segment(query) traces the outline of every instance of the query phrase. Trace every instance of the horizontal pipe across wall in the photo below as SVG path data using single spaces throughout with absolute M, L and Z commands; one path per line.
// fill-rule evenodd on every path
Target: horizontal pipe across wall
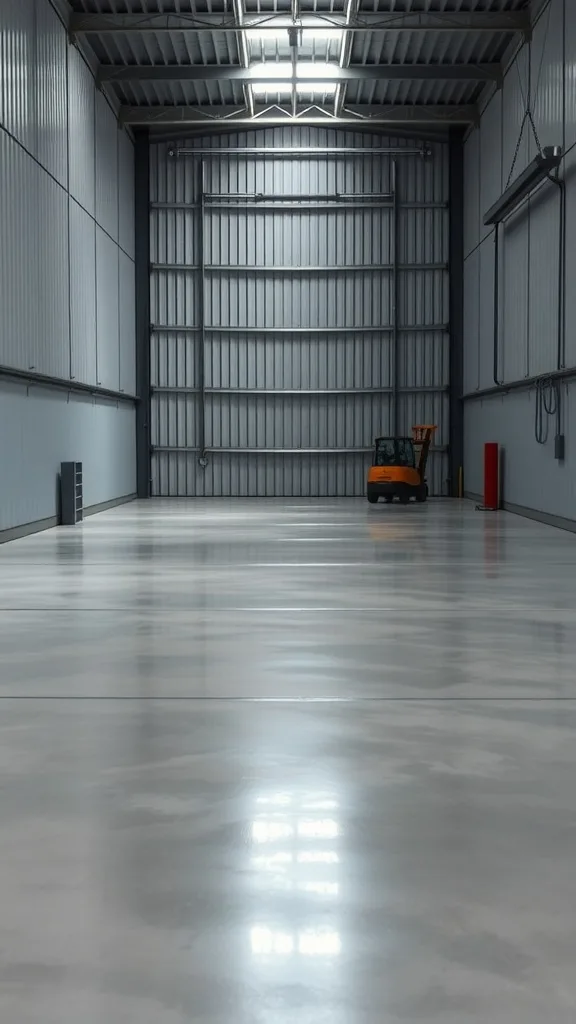
M 214 446 L 208 446 L 202 449 L 197 446 L 184 446 L 154 445 L 151 450 L 153 454 L 159 452 L 201 452 L 205 454 L 227 454 L 234 455 L 238 454 L 261 455 L 289 455 L 346 454 L 368 454 L 374 451 L 374 446 L 331 447 L 285 448 L 272 447 L 266 448 L 262 447 Z M 441 453 L 447 450 L 445 446 L 438 446 L 430 449 L 431 453 Z
M 252 325 L 242 326 L 216 325 L 209 325 L 204 328 L 207 333 L 223 333 L 268 335 L 323 335 L 352 333 L 388 334 L 394 330 L 393 325 L 369 326 L 356 325 L 328 327 L 261 327 Z M 404 332 L 448 332 L 448 324 L 415 324 L 413 325 L 398 325 L 398 330 Z M 200 331 L 200 327 L 196 325 L 175 325 L 153 324 L 150 329 L 154 333 L 160 332 L 195 333 Z
M 339 395 L 382 394 L 392 394 L 395 388 L 389 387 L 341 388 L 313 389 L 304 388 L 296 389 L 243 388 L 216 387 L 207 386 L 203 389 L 205 394 L 210 394 L 264 396 L 316 396 Z M 169 394 L 194 394 L 202 392 L 199 387 L 178 386 L 174 387 L 153 385 L 150 389 L 152 393 Z M 449 392 L 449 387 L 425 386 L 399 387 L 400 393 L 411 394 L 432 393 L 437 394 Z
M 539 380 L 548 380 L 559 381 L 576 377 L 576 365 L 565 369 L 544 373 L 519 380 L 466 393 L 462 397 L 463 401 L 477 400 L 479 399 L 501 395 L 506 395 L 508 392 L 526 390 L 535 386 Z
M 213 147 L 183 148 L 168 149 L 168 157 L 194 156 L 222 156 L 226 155 L 235 157 L 252 156 L 290 158 L 298 157 L 309 158 L 324 158 L 335 157 L 348 158 L 358 156 L 380 156 L 384 155 L 401 157 L 414 156 L 426 157 L 432 154 L 428 148 L 388 147 L 376 147 L 372 148 L 364 147 L 306 147 L 298 146 L 276 147 L 265 147 L 217 148 Z
M 74 380 L 14 368 L 0 365 L 0 378 L 18 383 L 39 386 L 49 389 L 56 390 L 125 402 L 134 404 L 139 401 L 138 396 L 119 391 L 112 390 L 84 383 Z

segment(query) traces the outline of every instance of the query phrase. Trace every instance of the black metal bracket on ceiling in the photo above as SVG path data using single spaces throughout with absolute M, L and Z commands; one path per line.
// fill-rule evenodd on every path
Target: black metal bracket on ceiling
M 139 402 L 140 398 L 136 395 L 92 385 L 77 381 L 1 365 L 0 370 L 0 378 L 5 380 L 24 385 L 40 387 L 70 393 L 132 404 Z

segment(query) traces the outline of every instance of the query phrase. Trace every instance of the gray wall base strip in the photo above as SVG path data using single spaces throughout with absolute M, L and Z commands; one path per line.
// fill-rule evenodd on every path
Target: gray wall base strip
M 508 502 L 502 502 L 502 510 L 539 522 L 539 523 L 574 533 L 576 533 L 576 520 L 571 519 L 543 512 Z M 478 503 L 482 501 L 481 496 L 466 491 L 465 497 Z
M 60 525 L 60 521 L 58 517 L 55 516 L 0 531 L 0 544 L 5 543 L 25 537 L 35 533 L 51 529 Z M 84 509 L 83 512 L 84 517 L 100 513 L 117 506 L 130 502 L 136 498 L 136 494 L 132 493 L 115 499 L 93 505 Z
M 103 512 L 109 509 L 135 500 L 137 496 L 135 492 L 131 494 L 90 506 L 84 509 L 83 513 L 84 517 L 89 516 Z
M 0 531 L 0 544 L 19 539 L 35 533 L 50 529 L 59 525 L 59 521 L 58 517 L 54 516 L 45 519 Z

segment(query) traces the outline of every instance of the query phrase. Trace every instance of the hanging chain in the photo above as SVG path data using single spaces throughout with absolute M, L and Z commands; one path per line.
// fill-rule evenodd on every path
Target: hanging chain
M 532 112 L 529 107 L 526 112 L 532 128 L 533 133 L 536 143 L 538 149 L 539 155 L 542 155 L 543 150 L 540 141 L 538 133 L 533 116 Z
M 526 111 L 522 120 L 512 163 L 506 184 L 506 190 L 510 184 L 519 153 L 524 130 L 524 127 L 528 114 Z

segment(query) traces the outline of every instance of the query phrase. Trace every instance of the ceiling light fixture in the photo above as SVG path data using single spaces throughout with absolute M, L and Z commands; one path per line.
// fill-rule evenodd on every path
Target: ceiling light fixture
M 322 93 L 328 95 L 334 94 L 337 86 L 337 82 L 315 81 L 303 82 L 299 81 L 295 84 L 297 93 Z M 290 81 L 278 81 L 276 82 L 255 82 L 251 85 L 255 95 L 261 95 L 275 93 L 289 94 L 292 87 Z
M 292 64 L 287 61 L 268 61 L 250 65 L 249 69 L 251 76 L 255 78 L 264 77 L 282 79 L 292 77 Z M 321 62 L 304 62 L 298 62 L 297 69 L 297 78 L 301 80 L 324 79 L 333 72 L 337 76 L 339 69 L 335 63 Z

